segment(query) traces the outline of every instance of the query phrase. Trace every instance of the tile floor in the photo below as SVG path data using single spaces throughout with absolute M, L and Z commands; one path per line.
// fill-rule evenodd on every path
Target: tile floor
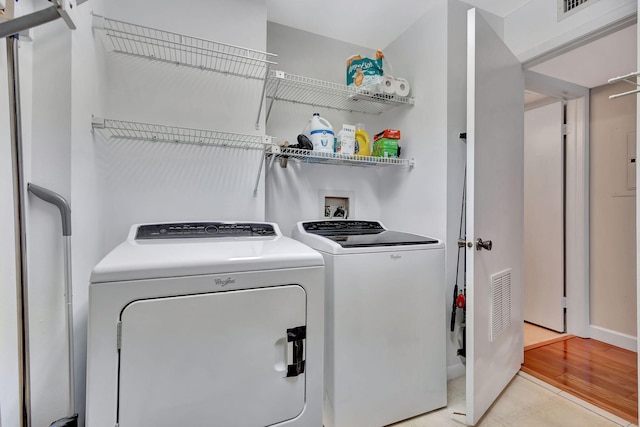
M 524 373 L 520 372 L 512 381 L 477 426 L 482 427 L 621 427 L 630 427 L 634 425 L 614 415 L 608 413 Z M 448 407 L 395 424 L 392 427 L 429 427 L 452 426 L 460 427 L 465 425 L 465 415 L 455 415 L 454 412 L 465 413 L 465 377 L 450 380 L 448 386 Z

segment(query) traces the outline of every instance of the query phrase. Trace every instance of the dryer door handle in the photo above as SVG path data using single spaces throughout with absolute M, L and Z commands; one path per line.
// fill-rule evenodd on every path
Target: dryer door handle
M 306 338 L 306 326 L 294 327 L 296 328 L 287 329 L 287 341 L 292 343 L 293 356 L 292 364 L 288 365 L 287 377 L 293 377 L 304 373 L 305 364 L 304 355 L 304 341 Z

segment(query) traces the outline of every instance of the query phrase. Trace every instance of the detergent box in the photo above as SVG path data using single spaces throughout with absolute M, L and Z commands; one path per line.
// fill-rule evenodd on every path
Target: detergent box
M 400 137 L 400 130 L 390 129 L 386 129 L 374 135 L 374 141 L 372 153 L 374 157 L 394 158 L 399 156 L 399 147 L 398 145 Z
M 381 83 L 383 76 L 383 60 L 384 56 L 382 51 L 377 51 L 375 59 L 370 58 L 359 55 L 352 56 L 347 60 L 346 75 L 346 85 L 351 89 L 357 90 L 370 88 Z
M 398 139 L 385 138 L 381 138 L 374 142 L 372 155 L 375 157 L 394 158 L 398 157 Z

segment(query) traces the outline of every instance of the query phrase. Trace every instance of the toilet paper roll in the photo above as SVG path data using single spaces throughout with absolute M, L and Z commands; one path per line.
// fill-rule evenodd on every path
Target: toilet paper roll
M 399 96 L 405 97 L 409 95 L 410 91 L 410 86 L 407 80 L 402 78 L 398 78 L 396 79 L 395 80 L 395 89 L 394 93 Z
M 396 82 L 394 78 L 390 76 L 384 76 L 382 80 L 379 85 L 379 89 L 380 93 L 386 94 L 389 95 L 393 95 L 396 91 Z

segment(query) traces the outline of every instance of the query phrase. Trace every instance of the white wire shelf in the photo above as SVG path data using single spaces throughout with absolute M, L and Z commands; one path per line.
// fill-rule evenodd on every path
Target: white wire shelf
M 272 145 L 272 138 L 268 136 L 241 134 L 224 132 L 213 130 L 206 130 L 127 121 L 111 119 L 93 118 L 92 123 L 93 129 L 98 129 L 104 136 L 116 139 L 135 140 L 157 142 L 190 144 L 206 146 L 217 146 L 233 148 L 265 150 Z
M 232 75 L 264 80 L 268 76 L 269 66 L 277 64 L 271 60 L 278 55 L 241 47 L 147 27 L 107 18 L 99 15 L 94 15 L 94 28 L 102 30 L 107 47 L 116 52 L 134 56 Z
M 273 145 L 266 150 L 266 157 L 275 160 L 280 160 L 281 166 L 285 167 L 287 160 L 292 160 L 300 162 L 366 167 L 392 166 L 413 168 L 415 165 L 415 159 L 392 158 L 388 158 L 324 152 L 291 148 L 284 148 Z
M 282 101 L 347 111 L 374 114 L 378 114 L 402 105 L 414 106 L 414 99 L 410 97 L 403 97 L 378 93 L 357 91 L 344 85 L 315 79 L 291 74 L 277 70 L 270 70 L 267 80 L 266 97 L 274 101 Z M 266 116 L 269 117 L 269 111 Z

